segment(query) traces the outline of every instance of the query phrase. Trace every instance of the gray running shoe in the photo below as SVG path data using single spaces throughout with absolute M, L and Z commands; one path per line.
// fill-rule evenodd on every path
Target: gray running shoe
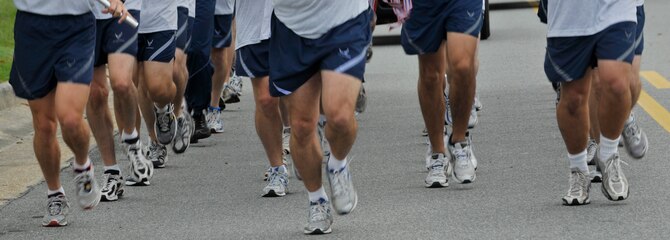
M 591 186 L 591 182 L 585 173 L 581 172 L 578 168 L 572 168 L 569 181 L 570 187 L 568 191 L 567 195 L 562 198 L 564 205 L 580 205 L 589 204 L 590 202 L 589 194 Z
M 588 165 L 595 165 L 596 158 L 596 154 L 598 149 L 598 145 L 595 140 L 591 139 L 589 139 L 589 142 L 587 148 L 587 161 Z
M 101 201 L 115 201 L 119 199 L 123 195 L 125 183 L 123 179 L 120 175 L 119 171 L 113 170 L 109 170 L 104 172 L 104 183 L 103 187 L 101 191 Z
M 282 146 L 284 154 L 290 154 L 290 143 L 291 129 L 289 128 L 284 128 L 282 131 Z
M 99 187 L 96 182 L 92 165 L 90 165 L 88 169 L 82 170 L 75 170 L 76 175 L 74 179 L 75 181 L 77 196 L 77 202 L 84 210 L 88 210 L 94 208 L 99 202 L 101 198 L 101 192 Z
M 149 147 L 149 151 L 147 153 L 147 158 L 152 164 L 154 168 L 163 168 L 165 167 L 168 160 L 168 155 L 166 146 L 159 143 L 155 142 L 152 141 Z
M 618 201 L 627 199 L 629 195 L 629 185 L 625 175 L 624 174 L 621 167 L 621 163 L 628 164 L 623 161 L 619 157 L 618 153 L 616 153 L 612 156 L 604 163 L 597 161 L 602 172 L 602 191 L 605 196 L 610 200 L 614 201 Z
M 334 208 L 338 214 L 343 215 L 347 214 L 353 211 L 357 204 L 358 199 L 356 191 L 354 187 L 351 175 L 349 171 L 349 165 L 351 162 L 351 158 L 346 166 L 340 169 L 336 170 L 328 168 L 326 163 L 326 170 L 328 177 L 330 185 L 331 195 Z
M 367 103 L 366 105 L 367 99 L 367 97 L 365 89 L 363 85 L 362 84 L 357 99 L 355 107 L 355 112 L 358 114 L 363 113 L 366 109 Z
M 326 200 L 320 198 L 318 202 L 309 202 L 309 217 L 307 225 L 304 229 L 304 233 L 310 235 L 323 234 L 327 234 L 332 232 L 331 226 L 333 221 L 333 217 L 331 211 L 330 203 Z
M 633 119 L 632 123 L 626 123 L 622 134 L 623 138 L 624 146 L 629 155 L 633 158 L 637 159 L 641 159 L 646 154 L 648 147 L 648 141 L 647 137 L 645 133 L 638 125 L 635 117 L 633 113 L 630 114 Z
M 165 145 L 170 144 L 175 138 L 177 134 L 177 123 L 176 118 L 173 112 L 174 108 L 173 104 L 169 103 L 167 112 L 162 113 L 158 113 L 158 109 L 154 105 L 154 112 L 156 119 L 154 123 L 154 130 L 156 135 L 159 142 Z
M 447 169 L 449 165 L 445 156 L 442 152 L 437 154 L 432 154 L 430 164 L 429 172 L 425 180 L 425 187 L 430 188 L 439 188 L 448 186 Z
M 207 121 L 212 133 L 220 133 L 224 132 L 224 124 L 220 109 L 216 109 L 208 108 L 207 111 Z
M 190 145 L 190 140 L 193 133 L 194 127 L 193 121 L 191 115 L 186 112 L 182 111 L 182 115 L 177 119 L 177 129 L 178 135 L 172 143 L 172 150 L 176 153 L 180 154 L 186 151 Z
M 453 174 L 453 178 L 459 183 L 465 184 L 474 182 L 476 178 L 475 168 L 472 159 L 472 150 L 469 141 L 459 142 L 453 145 L 447 144 L 451 155 L 450 163 Z
M 130 171 L 130 175 L 126 179 L 126 186 L 146 186 L 150 185 L 149 180 L 153 177 L 154 167 L 152 162 L 148 160 L 142 152 L 142 147 L 140 141 L 136 141 L 138 142 L 134 144 L 125 144 L 127 156 L 130 161 L 130 166 L 129 164 Z
M 268 179 L 268 183 L 266 187 L 264 187 L 263 192 L 263 197 L 280 197 L 285 196 L 288 191 L 289 176 L 286 170 L 285 166 L 283 167 L 271 168 L 271 172 Z
M 67 221 L 67 216 L 69 212 L 69 205 L 67 199 L 63 193 L 57 193 L 48 196 L 47 205 L 47 211 L 42 221 L 42 226 L 47 227 L 56 227 L 65 226 L 69 223 Z

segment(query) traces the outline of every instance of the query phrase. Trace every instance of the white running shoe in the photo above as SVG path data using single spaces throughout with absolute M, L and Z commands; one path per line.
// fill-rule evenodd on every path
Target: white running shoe
M 589 142 L 587 148 L 587 161 L 588 165 L 595 165 L 596 155 L 596 153 L 598 149 L 598 145 L 595 140 L 591 139 L 589 139 Z
M 77 197 L 77 202 L 84 210 L 88 210 L 94 208 L 100 202 L 101 194 L 100 187 L 98 186 L 95 178 L 92 164 L 87 168 L 89 169 L 79 170 L 75 169 L 76 176 L 74 177 L 76 187 Z
M 591 182 L 585 173 L 581 172 L 578 168 L 572 168 L 569 180 L 570 187 L 567 194 L 562 198 L 564 205 L 580 205 L 589 204 L 590 202 L 589 194 L 591 186 Z
M 48 196 L 46 212 L 42 220 L 42 227 L 59 227 L 68 225 L 67 217 L 69 210 L 69 204 L 67 199 L 63 193 L 59 192 Z
M 346 166 L 340 169 L 329 169 L 326 163 L 326 170 L 328 178 L 330 184 L 331 196 L 334 208 L 338 214 L 343 215 L 347 214 L 353 211 L 357 204 L 358 199 L 356 191 L 354 187 L 350 171 L 349 170 L 349 163 L 351 163 L 351 158 Z
M 284 154 L 290 154 L 290 144 L 291 128 L 289 127 L 284 127 L 282 131 L 282 146 Z
M 153 177 L 154 167 L 152 162 L 148 160 L 142 152 L 142 147 L 139 140 L 134 144 L 125 144 L 127 156 L 130 161 L 129 169 L 130 167 L 130 173 L 128 177 L 126 177 L 126 186 L 146 186 L 150 185 L 149 180 Z
M 101 201 L 117 201 L 122 195 L 123 197 L 125 182 L 121 176 L 119 171 L 113 170 L 108 170 L 104 172 L 104 183 L 103 187 L 101 191 Z
M 168 158 L 167 147 L 157 142 L 152 141 L 150 145 L 146 156 L 147 160 L 151 162 L 154 168 L 163 168 L 165 167 L 168 160 Z
M 430 188 L 434 188 L 447 187 L 448 183 L 447 172 L 448 172 L 449 164 L 444 154 L 439 153 L 437 154 L 432 154 L 430 161 L 430 165 L 429 172 L 425 180 L 425 187 Z
M 271 172 L 268 178 L 268 182 L 267 186 L 263 190 L 263 197 L 280 197 L 284 196 L 288 193 L 288 189 L 289 177 L 286 167 L 286 165 L 281 167 L 271 168 Z
M 447 144 L 449 151 L 451 155 L 450 163 L 452 171 L 452 175 L 454 179 L 459 183 L 465 184 L 474 182 L 476 178 L 475 168 L 472 159 L 472 151 L 470 143 L 467 141 L 462 142 L 458 142 L 453 145 Z
M 309 216 L 307 225 L 304 229 L 304 233 L 310 235 L 323 234 L 327 234 L 332 232 L 331 226 L 333 221 L 333 217 L 331 211 L 330 203 L 324 199 L 319 199 L 319 202 L 309 202 Z
M 224 131 L 224 124 L 223 119 L 221 113 L 221 109 L 216 109 L 208 108 L 207 111 L 207 116 L 208 126 L 210 126 L 211 132 L 214 133 L 223 133 Z
M 622 141 L 627 152 L 632 158 L 639 159 L 643 158 L 646 153 L 648 149 L 648 140 L 646 134 L 639 126 L 636 120 L 635 115 L 631 112 L 630 116 L 634 121 L 625 124 L 624 129 L 622 135 L 621 143 Z
M 619 156 L 617 152 L 604 163 L 597 161 L 602 172 L 602 187 L 601 189 L 604 195 L 610 200 L 615 201 L 619 201 L 627 199 L 629 195 L 629 185 L 626 177 L 623 172 L 621 167 L 621 163 L 628 164 L 622 161 Z

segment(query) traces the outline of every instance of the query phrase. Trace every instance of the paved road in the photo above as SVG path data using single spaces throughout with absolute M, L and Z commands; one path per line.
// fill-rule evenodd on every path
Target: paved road
M 420 134 L 423 127 L 416 94 L 417 59 L 403 55 L 399 46 L 376 47 L 373 61 L 369 64 L 366 88 L 369 94 L 368 111 L 360 117 L 360 131 L 356 146 L 352 149 L 352 168 L 360 199 L 357 210 L 349 216 L 336 216 L 332 234 L 324 238 L 361 239 L 434 239 L 438 238 L 469 239 L 505 239 L 642 238 L 663 239 L 670 235 L 670 206 L 666 202 L 670 197 L 668 172 L 670 168 L 668 142 L 670 134 L 640 108 L 636 109 L 640 123 L 647 132 L 652 145 L 645 160 L 638 161 L 623 157 L 630 165 L 625 167 L 631 186 L 631 198 L 622 202 L 609 202 L 600 192 L 600 186 L 594 186 L 591 205 L 576 207 L 563 206 L 560 199 L 567 189 L 568 170 L 564 147 L 555 121 L 554 94 L 542 71 L 545 27 L 537 22 L 531 9 L 493 12 L 492 39 L 482 42 L 478 94 L 484 105 L 479 124 L 473 132 L 475 149 L 479 162 L 477 183 L 467 185 L 454 184 L 444 189 L 423 188 L 425 140 Z M 302 229 L 307 217 L 306 193 L 301 182 L 291 178 L 291 194 L 283 198 L 266 199 L 259 196 L 264 183 L 260 177 L 267 164 L 252 124 L 253 106 L 248 82 L 241 104 L 230 105 L 225 115 L 226 131 L 191 147 L 185 155 L 171 155 L 168 167 L 157 172 L 150 187 L 127 188 L 127 197 L 115 203 L 102 203 L 93 211 L 83 212 L 74 206 L 67 228 L 46 229 L 39 226 L 44 210 L 44 184 L 39 184 L 20 198 L 0 208 L 0 239 L 102 239 L 106 238 L 129 239 L 256 239 L 267 238 L 290 239 L 303 238 Z M 642 70 L 653 70 L 670 77 L 668 37 L 670 33 L 664 16 L 670 11 L 670 3 L 660 0 L 648 1 L 647 50 Z M 644 82 L 645 90 L 661 105 L 670 107 L 670 95 Z M 74 199 L 71 169 L 65 169 L 63 176 L 67 193 Z M 92 159 L 101 167 L 99 155 L 93 150 Z

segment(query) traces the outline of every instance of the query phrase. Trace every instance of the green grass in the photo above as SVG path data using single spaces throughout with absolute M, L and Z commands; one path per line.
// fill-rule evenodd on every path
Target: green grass
M 0 82 L 5 82 L 9 79 L 9 75 L 13 57 L 14 42 L 13 31 L 15 17 L 16 11 L 12 0 L 0 0 Z

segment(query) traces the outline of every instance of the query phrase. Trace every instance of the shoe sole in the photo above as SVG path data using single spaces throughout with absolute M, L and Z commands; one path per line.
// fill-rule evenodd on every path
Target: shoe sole
M 264 197 L 270 198 L 274 197 L 282 197 L 286 195 L 286 193 L 278 193 L 273 190 L 271 190 L 268 192 L 261 196 Z
M 354 189 L 354 201 L 353 205 L 351 209 L 347 211 L 341 211 L 334 207 L 334 204 L 333 207 L 338 215 L 346 215 L 354 211 L 357 205 L 358 199 L 357 193 L 356 193 Z
M 563 204 L 567 206 L 574 206 L 585 205 L 590 204 L 590 200 L 591 199 L 587 198 L 584 200 L 585 201 L 580 203 L 578 200 L 579 199 L 572 199 L 572 201 L 569 201 L 565 199 L 561 199 L 563 200 Z
M 434 182 L 430 183 L 426 183 L 425 187 L 428 188 L 439 188 L 448 187 L 448 182 L 443 183 L 445 184 L 438 182 Z
M 166 164 L 167 163 L 162 163 L 161 165 L 161 163 L 156 161 L 152 161 L 152 166 L 153 164 L 154 168 L 165 168 Z
M 223 102 L 229 104 L 236 103 L 240 102 L 240 100 L 239 96 L 238 96 L 234 94 L 235 95 L 233 95 L 228 99 Z
M 602 182 L 602 178 L 600 176 L 596 176 L 592 178 L 591 182 L 596 183 L 600 183 Z
M 332 232 L 332 230 L 333 229 L 329 228 L 324 230 L 320 229 L 316 229 L 309 231 L 311 230 L 305 230 L 304 233 L 308 235 L 317 235 L 328 234 Z
M 453 174 L 452 175 L 454 180 L 459 183 L 462 184 L 468 184 L 473 183 L 476 179 L 476 175 L 473 175 L 471 179 L 459 179 L 455 173 Z
M 210 128 L 210 132 L 214 134 L 215 133 L 222 133 L 225 131 L 223 130 L 217 130 L 212 128 L 211 130 Z
M 41 226 L 46 227 L 61 227 L 66 226 L 68 225 L 67 221 L 59 222 L 56 220 L 51 220 L 48 224 L 44 224 Z
M 609 200 L 614 201 L 621 201 L 627 199 L 629 195 L 629 191 L 628 190 L 625 194 L 625 196 L 618 196 L 614 197 L 610 195 L 610 194 L 606 189 L 604 186 L 602 187 L 601 188 L 602 192 Z
M 149 181 L 137 182 L 132 182 L 126 181 L 125 184 L 127 186 L 150 186 L 150 182 Z

